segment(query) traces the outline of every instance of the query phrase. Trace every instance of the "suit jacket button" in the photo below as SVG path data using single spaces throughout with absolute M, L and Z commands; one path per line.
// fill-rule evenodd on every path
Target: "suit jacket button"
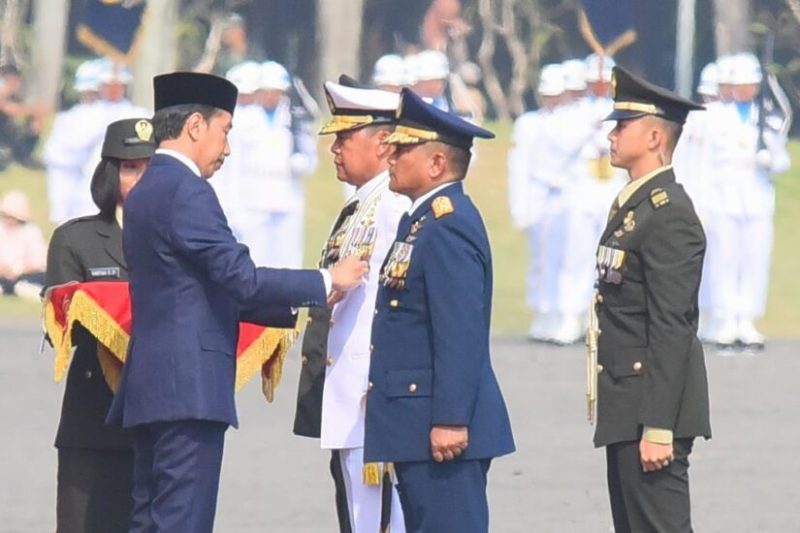
M 334 362 L 334 360 L 332 357 L 328 357 L 326 360 L 326 366 L 332 366 Z
M 636 372 L 640 372 L 642 368 L 642 363 L 638 361 L 634 363 L 632 369 Z
M 303 355 L 301 359 L 301 364 L 303 365 L 307 365 L 309 360 L 307 356 L 305 355 Z
M 599 364 L 597 364 L 596 371 L 597 369 L 597 374 L 598 374 L 602 373 L 604 369 L 603 365 Z
M 391 299 L 389 303 L 390 307 L 395 308 L 397 308 L 399 305 L 399 301 L 396 299 Z
M 367 390 L 370 391 L 372 390 L 374 385 L 373 382 L 369 381 L 368 383 Z
M 378 314 L 379 313 L 377 307 L 374 311 L 374 316 L 377 316 Z
M 91 379 L 93 374 L 91 370 L 86 370 L 85 374 L 85 378 L 87 379 Z
M 374 349 L 374 345 L 371 344 L 369 349 L 371 353 Z
M 415 393 L 417 389 L 417 385 L 415 383 L 411 383 L 408 387 L 408 391 L 411 393 Z
M 603 295 L 598 293 L 596 299 L 597 303 L 602 304 L 604 300 Z

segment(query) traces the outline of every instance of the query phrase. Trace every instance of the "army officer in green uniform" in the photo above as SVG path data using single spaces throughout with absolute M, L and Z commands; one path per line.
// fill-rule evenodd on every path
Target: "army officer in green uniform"
M 702 107 L 614 67 L 614 110 L 606 119 L 618 121 L 609 135 L 612 165 L 628 170 L 630 180 L 615 200 L 597 253 L 598 283 L 595 305 L 599 330 L 597 345 L 597 425 L 594 445 L 606 447 L 608 484 L 615 533 L 690 532 L 689 457 L 695 436 L 710 437 L 708 389 L 703 351 L 696 334 L 698 321 L 698 293 L 705 250 L 705 234 L 690 199 L 676 180 L 670 161 L 688 112 Z

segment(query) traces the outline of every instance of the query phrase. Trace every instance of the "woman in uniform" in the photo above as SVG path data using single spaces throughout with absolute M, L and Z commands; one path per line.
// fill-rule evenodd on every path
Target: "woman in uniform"
M 76 348 L 67 379 L 60 421 L 55 444 L 58 450 L 57 499 L 57 533 L 104 533 L 127 532 L 131 515 L 133 456 L 129 436 L 120 429 L 105 426 L 104 422 L 113 394 L 104 377 L 98 358 L 98 348 L 102 348 L 87 330 L 77 325 L 73 330 L 73 344 Z M 122 206 L 127 194 L 141 177 L 155 148 L 150 120 L 144 119 L 127 119 L 112 123 L 107 128 L 99 162 L 91 180 L 91 195 L 99 210 L 99 214 L 70 220 L 56 229 L 49 245 L 45 285 L 52 286 L 69 282 L 128 280 L 128 273 L 122 247 Z

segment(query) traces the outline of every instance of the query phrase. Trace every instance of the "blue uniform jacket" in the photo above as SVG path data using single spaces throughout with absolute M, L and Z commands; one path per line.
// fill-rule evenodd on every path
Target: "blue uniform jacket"
M 459 459 L 484 459 L 511 453 L 514 448 L 508 413 L 490 361 L 490 327 L 492 292 L 492 269 L 489 242 L 480 214 L 463 190 L 460 182 L 445 188 L 421 204 L 410 217 L 404 216 L 399 224 L 396 241 L 413 246 L 402 288 L 379 285 L 372 331 L 372 351 L 366 409 L 365 461 L 431 461 L 430 432 L 433 425 L 466 425 L 469 429 L 469 446 Z M 448 197 L 453 208 L 451 213 L 436 217 L 431 205 L 441 196 Z M 391 269 L 391 251 L 381 272 Z
M 323 278 L 318 271 L 292 271 L 255 267 L 245 246 L 234 240 L 212 186 L 170 155 L 155 154 L 147 170 L 125 201 L 122 247 L 129 267 L 133 319 L 131 342 L 119 389 L 109 410 L 108 421 L 128 427 L 146 423 L 193 419 L 238 424 L 234 402 L 235 354 L 240 318 L 278 326 L 292 325 L 291 307 L 325 305 L 326 297 Z

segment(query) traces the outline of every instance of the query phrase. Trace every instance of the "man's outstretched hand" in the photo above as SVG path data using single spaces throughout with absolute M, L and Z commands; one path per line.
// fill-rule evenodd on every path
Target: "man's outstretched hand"
M 356 287 L 361 284 L 369 269 L 369 264 L 365 261 L 353 256 L 349 256 L 339 261 L 336 265 L 329 269 L 332 285 L 332 290 L 340 292 L 346 292 Z

